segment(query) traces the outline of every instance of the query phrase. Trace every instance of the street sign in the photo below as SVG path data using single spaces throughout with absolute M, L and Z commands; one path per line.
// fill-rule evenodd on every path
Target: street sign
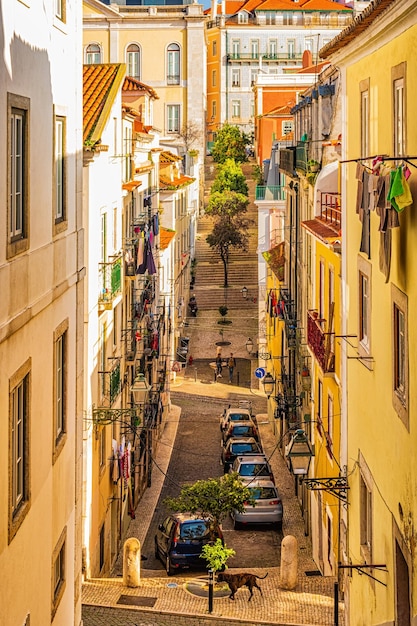
M 255 376 L 260 379 L 264 377 L 266 374 L 266 370 L 263 368 L 257 368 L 255 371 Z

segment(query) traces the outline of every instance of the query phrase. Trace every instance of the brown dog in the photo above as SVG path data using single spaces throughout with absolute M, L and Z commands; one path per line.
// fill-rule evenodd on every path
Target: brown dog
M 249 573 L 239 573 L 235 574 L 223 572 L 220 572 L 217 576 L 217 582 L 226 582 L 229 586 L 231 593 L 229 597 L 230 599 L 234 600 L 236 591 L 241 587 L 245 586 L 249 589 L 250 593 L 249 602 L 252 598 L 253 594 L 253 590 L 255 587 L 260 591 L 261 595 L 263 595 L 262 591 L 258 584 L 257 585 L 256 579 L 265 579 L 268 573 L 262 577 Z

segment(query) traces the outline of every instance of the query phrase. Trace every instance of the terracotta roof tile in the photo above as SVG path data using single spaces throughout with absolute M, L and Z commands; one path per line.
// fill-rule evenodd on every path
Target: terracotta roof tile
M 302 226 L 322 240 L 326 242 L 331 239 L 340 238 L 340 225 L 334 228 L 327 222 L 325 222 L 319 218 L 314 219 L 301 222 Z
M 114 97 L 120 84 L 125 71 L 125 64 L 89 64 L 83 66 L 83 142 L 89 140 L 95 143 L 100 139 L 104 126 L 107 121 L 112 102 L 111 95 Z
M 160 242 L 160 248 L 161 250 L 165 250 L 167 248 L 174 237 L 176 233 L 176 231 L 169 229 L 166 228 L 161 226 L 159 230 Z
M 121 186 L 123 190 L 132 191 L 143 184 L 142 183 L 141 181 L 132 181 L 125 183 Z
M 174 154 L 169 151 L 162 151 L 160 155 L 160 163 L 166 164 L 167 163 L 172 163 L 177 162 L 182 160 L 182 158 L 177 155 Z
M 190 184 L 195 181 L 195 178 L 190 177 L 184 175 L 179 177 L 172 180 L 168 177 L 161 174 L 159 178 L 160 180 L 160 188 L 163 190 L 168 188 L 173 189 L 182 187 Z
M 123 91 L 130 92 L 145 92 L 155 99 L 159 99 L 159 97 L 154 89 L 150 86 L 140 81 L 129 76 L 126 76 L 122 87 Z

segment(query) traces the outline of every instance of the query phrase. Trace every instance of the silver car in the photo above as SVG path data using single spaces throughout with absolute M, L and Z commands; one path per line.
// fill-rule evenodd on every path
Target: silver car
M 274 483 L 274 479 L 271 467 L 265 455 L 263 454 L 256 454 L 254 455 L 237 456 L 232 465 L 229 471 L 230 473 L 237 472 L 242 481 L 247 484 L 250 483 L 252 484 L 255 479 L 267 479 Z
M 252 495 L 255 499 L 255 504 L 245 503 L 243 514 L 235 510 L 232 514 L 235 529 L 242 527 L 243 525 L 254 524 L 272 524 L 279 532 L 282 530 L 283 512 L 283 505 L 275 484 L 271 481 L 263 479 L 255 479 L 248 486 L 252 493 Z

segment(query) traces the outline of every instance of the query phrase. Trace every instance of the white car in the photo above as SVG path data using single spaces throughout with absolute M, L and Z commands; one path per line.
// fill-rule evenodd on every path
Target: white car
M 255 421 L 255 417 L 252 413 L 252 410 L 249 402 L 245 402 L 243 407 L 239 401 L 239 405 L 236 407 L 229 407 L 225 409 L 220 417 L 220 428 L 222 431 L 225 430 L 231 421 L 246 421 L 250 420 Z
M 269 480 L 261 479 L 255 479 L 248 486 L 251 491 L 254 498 L 254 504 L 247 502 L 244 506 L 244 512 L 241 513 L 235 510 L 232 514 L 235 529 L 248 524 L 272 524 L 279 532 L 282 530 L 283 512 L 283 505 L 275 484 Z

